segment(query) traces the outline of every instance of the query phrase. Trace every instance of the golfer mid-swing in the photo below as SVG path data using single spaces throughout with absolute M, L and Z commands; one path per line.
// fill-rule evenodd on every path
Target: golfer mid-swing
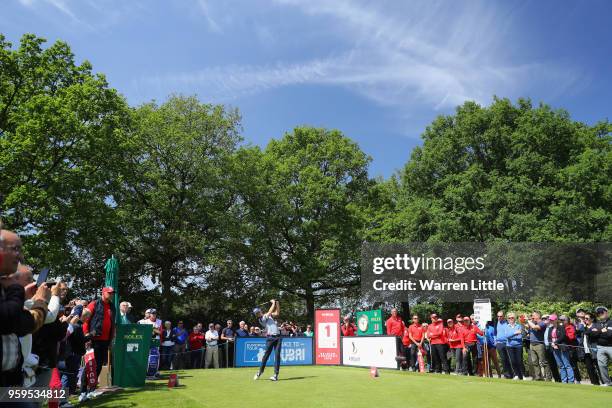
M 258 318 L 261 325 L 266 327 L 265 328 L 267 336 L 266 343 L 266 350 L 261 363 L 258 373 L 255 375 L 254 380 L 259 379 L 265 369 L 267 361 L 273 349 L 275 349 L 274 375 L 269 379 L 273 381 L 278 381 L 279 368 L 281 357 L 281 346 L 282 340 L 278 326 L 275 319 L 279 316 L 280 308 L 279 301 L 272 299 L 270 308 L 266 314 L 263 313 L 260 308 L 256 308 L 252 311 Z

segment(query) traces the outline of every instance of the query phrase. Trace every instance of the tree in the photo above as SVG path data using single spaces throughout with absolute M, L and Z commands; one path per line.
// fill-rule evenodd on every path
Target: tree
M 235 196 L 229 182 L 228 162 L 240 139 L 238 132 L 240 119 L 238 113 L 220 106 L 200 103 L 196 97 L 171 96 L 164 104 L 147 103 L 133 110 L 131 117 L 130 143 L 124 147 L 123 159 L 124 167 L 118 179 L 114 180 L 115 192 L 112 196 L 121 230 L 122 275 L 130 278 L 125 284 L 135 290 L 140 288 L 143 279 L 150 279 L 159 289 L 162 314 L 168 316 L 181 291 L 194 284 L 205 284 L 206 273 L 223 259 L 218 250 L 225 239 L 228 221 L 227 212 L 234 204 Z
M 462 242 L 499 240 L 544 242 L 549 241 L 609 241 L 612 236 L 612 183 L 612 125 L 606 122 L 591 126 L 571 120 L 568 113 L 562 110 L 555 111 L 544 105 L 533 107 L 530 101 L 521 99 L 515 106 L 508 99 L 496 99 L 490 107 L 482 107 L 470 101 L 460 106 L 454 116 L 439 116 L 423 133 L 423 146 L 415 148 L 388 200 L 395 205 L 396 211 L 390 211 L 381 223 L 379 237 L 395 240 Z
M 297 297 L 305 302 L 306 317 L 313 320 L 315 303 L 353 294 L 359 282 L 359 252 L 366 223 L 365 212 L 369 190 L 373 183 L 368 177 L 367 171 L 369 159 L 355 143 L 337 131 L 305 127 L 300 127 L 278 140 L 272 140 L 263 152 L 257 148 L 246 148 L 239 151 L 235 162 L 234 181 L 240 200 L 234 212 L 242 226 L 236 248 L 253 274 L 263 277 L 265 284 L 280 292 Z
M 86 61 L 78 66 L 68 45 L 60 41 L 43 50 L 45 40 L 26 33 L 16 49 L 0 34 L 0 216 L 8 227 L 24 234 L 29 263 L 52 266 L 54 272 L 66 275 L 87 275 L 95 269 L 101 277 L 104 256 L 110 254 L 110 242 L 99 237 L 113 236 L 112 209 L 108 204 L 109 181 L 117 167 L 125 135 L 128 113 L 126 102 L 115 90 L 109 87 L 103 75 L 93 74 L 91 64 Z

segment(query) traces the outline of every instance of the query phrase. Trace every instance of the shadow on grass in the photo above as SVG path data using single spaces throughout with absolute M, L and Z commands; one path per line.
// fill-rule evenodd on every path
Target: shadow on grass
M 299 377 L 279 378 L 278 381 L 284 381 L 299 380 L 311 378 L 317 378 L 317 376 L 301 376 Z
M 94 407 L 119 406 L 128 408 L 131 407 L 142 406 L 142 404 L 126 401 L 138 393 L 144 392 L 166 390 L 168 389 L 166 381 L 157 383 L 150 382 L 141 388 L 136 388 L 126 389 L 113 393 L 107 393 L 79 405 L 79 406 Z M 184 385 L 178 385 L 173 388 L 184 388 Z

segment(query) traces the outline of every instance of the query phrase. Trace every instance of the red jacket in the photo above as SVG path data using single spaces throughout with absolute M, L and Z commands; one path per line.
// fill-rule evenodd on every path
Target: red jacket
M 112 334 L 111 332 L 113 324 L 112 321 L 112 315 L 109 302 L 103 302 L 103 313 L 102 332 L 96 334 L 93 338 L 96 340 L 102 340 L 104 341 L 111 340 Z M 89 327 L 94 316 L 96 305 L 96 301 L 94 300 L 89 303 L 87 307 L 91 313 L 91 317 L 88 321 L 83 327 L 85 333 L 89 333 Z
M 409 346 L 411 342 L 410 338 L 409 337 L 409 328 L 405 326 L 402 339 L 402 344 L 405 346 Z
M 202 348 L 204 340 L 204 334 L 200 333 L 191 332 L 188 339 L 189 345 L 190 350 L 198 350 Z
M 413 323 L 408 327 L 409 335 L 412 335 L 413 339 L 416 341 L 420 342 L 422 339 L 424 334 L 424 330 L 422 325 L 420 323 L 418 324 Z
M 386 322 L 386 327 L 387 335 L 393 335 L 398 337 L 402 337 L 404 333 L 405 324 L 398 315 L 395 319 L 392 315 Z
M 355 336 L 357 331 L 357 327 L 353 323 L 349 323 L 348 327 L 343 323 L 341 326 L 341 331 L 343 336 Z
M 446 339 L 444 327 L 443 322 L 440 318 L 436 322 L 429 323 L 427 330 L 427 336 L 429 340 L 430 344 L 446 344 L 447 340 Z
M 459 348 L 465 348 L 464 338 L 462 329 L 455 325 L 453 328 L 448 328 L 447 331 L 448 341 L 450 348 L 456 349 Z
M 574 325 L 573 324 L 569 324 L 565 326 L 565 328 L 567 339 L 567 344 L 573 345 L 576 344 L 576 330 Z
M 482 330 L 477 326 L 473 324 L 468 325 L 470 326 L 464 326 L 463 335 L 465 344 L 466 343 L 476 343 L 477 341 L 477 334 L 482 336 L 483 334 Z

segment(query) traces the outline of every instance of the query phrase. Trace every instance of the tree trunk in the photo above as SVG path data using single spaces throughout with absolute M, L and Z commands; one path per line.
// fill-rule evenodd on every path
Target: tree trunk
M 405 302 L 401 302 L 400 307 L 400 314 L 405 323 L 408 325 L 411 323 L 410 308 L 409 302 L 407 301 Z
M 172 298 L 171 285 L 171 268 L 166 266 L 161 266 L 162 270 L 160 279 L 161 283 L 161 301 L 160 314 L 157 316 L 161 316 L 160 318 L 165 320 L 170 318 L 169 314 L 172 309 Z
M 312 324 L 314 324 L 315 310 L 315 299 L 314 292 L 310 288 L 306 290 L 305 297 L 304 296 L 306 303 L 306 313 L 307 321 L 311 323 Z

